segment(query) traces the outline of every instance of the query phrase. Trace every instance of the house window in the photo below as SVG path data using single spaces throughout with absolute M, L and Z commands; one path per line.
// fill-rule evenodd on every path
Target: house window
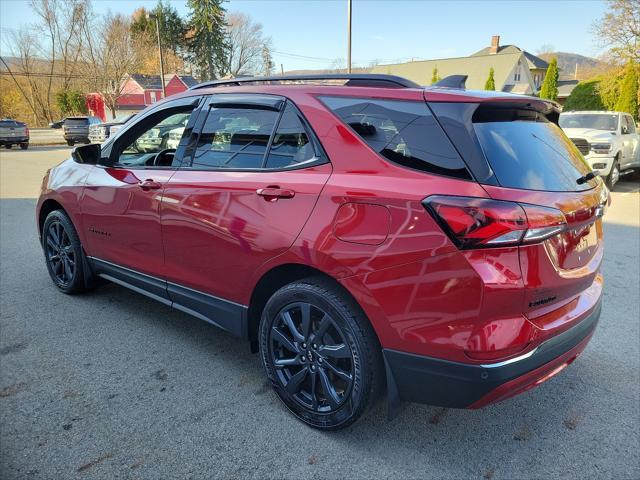
M 153 91 L 151 91 L 150 94 L 150 99 L 151 103 L 155 103 L 157 100 L 157 92 Z
M 514 77 L 514 81 L 518 83 L 521 79 L 521 62 L 519 61 L 515 71 Z

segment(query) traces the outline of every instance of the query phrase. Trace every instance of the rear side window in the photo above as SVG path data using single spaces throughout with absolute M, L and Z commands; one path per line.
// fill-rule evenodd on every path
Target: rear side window
M 431 113 L 425 102 L 385 100 L 346 97 L 321 97 L 322 101 L 361 137 L 371 148 L 392 162 L 414 169 L 436 174 L 465 179 L 472 179 L 465 164 Z
M 284 168 L 304 163 L 309 161 L 315 159 L 314 150 L 308 134 L 297 112 L 290 102 L 287 104 L 278 125 L 267 159 L 266 168 Z
M 260 168 L 279 115 L 277 111 L 267 109 L 247 108 L 212 107 L 209 112 L 198 141 L 192 164 L 193 168 L 203 168 L 256 169 Z
M 591 171 L 576 147 L 566 136 L 558 126 L 550 122 L 542 115 L 522 110 L 484 110 L 478 109 L 473 117 L 474 127 L 484 153 L 500 185 L 512 188 L 548 191 L 577 191 L 589 189 L 595 186 L 595 180 L 580 184 L 576 181 Z

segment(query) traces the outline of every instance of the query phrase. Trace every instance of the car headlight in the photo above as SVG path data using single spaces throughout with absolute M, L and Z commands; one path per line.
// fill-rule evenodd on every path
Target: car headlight
M 591 149 L 594 153 L 601 154 L 605 154 L 610 152 L 611 148 L 611 144 L 607 143 L 595 143 L 591 144 Z

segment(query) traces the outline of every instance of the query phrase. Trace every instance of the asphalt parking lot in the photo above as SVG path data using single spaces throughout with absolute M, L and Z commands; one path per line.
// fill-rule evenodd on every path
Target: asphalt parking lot
M 622 181 L 613 192 L 613 204 L 605 219 L 606 253 L 603 268 L 606 282 L 603 314 L 597 332 L 584 354 L 556 378 L 514 399 L 479 411 L 450 410 L 420 405 L 406 405 L 397 419 L 387 422 L 383 401 L 362 420 L 342 432 L 324 433 L 309 429 L 289 415 L 265 382 L 258 356 L 249 353 L 248 345 L 200 321 L 112 284 L 80 297 L 58 293 L 48 278 L 38 242 L 34 217 L 35 197 L 44 171 L 67 156 L 67 148 L 38 148 L 25 151 L 0 151 L 0 478 L 73 478 L 423 478 L 446 479 L 600 478 L 633 479 L 640 478 L 640 185 Z

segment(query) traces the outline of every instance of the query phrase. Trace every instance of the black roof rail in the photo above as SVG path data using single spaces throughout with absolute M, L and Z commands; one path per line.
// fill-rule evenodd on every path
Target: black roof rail
M 345 86 L 377 87 L 384 88 L 423 88 L 414 82 L 405 78 L 393 75 L 377 74 L 310 74 L 308 75 L 291 75 L 260 77 L 241 77 L 225 80 L 219 80 L 204 82 L 190 87 L 189 90 L 227 86 L 239 86 L 243 84 L 258 83 L 271 83 L 305 81 L 345 80 Z
M 466 89 L 466 81 L 468 77 L 467 75 L 450 75 L 440 80 L 431 86 L 445 88 Z

